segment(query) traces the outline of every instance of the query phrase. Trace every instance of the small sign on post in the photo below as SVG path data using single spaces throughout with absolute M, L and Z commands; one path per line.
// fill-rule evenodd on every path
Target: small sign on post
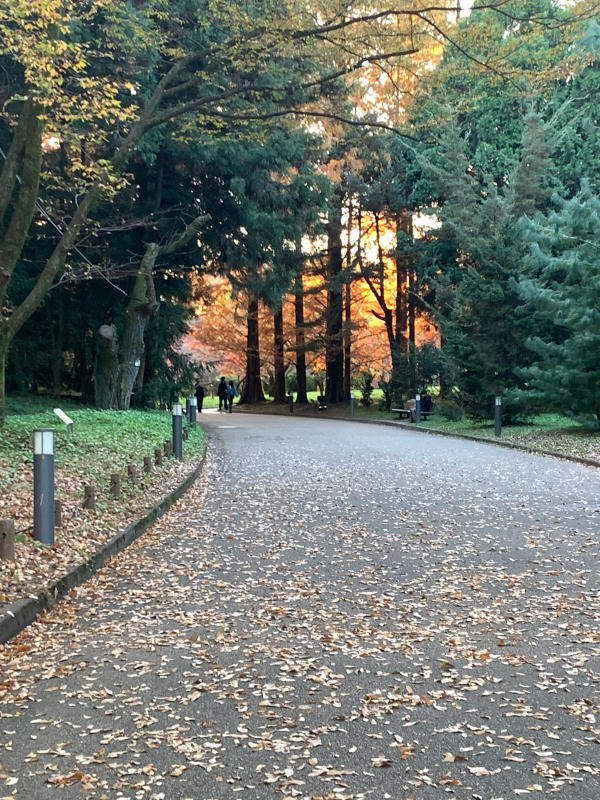
M 71 433 L 73 429 L 73 421 L 63 410 L 59 408 L 53 409 L 53 413 L 57 415 L 62 422 L 65 423 L 68 432 Z

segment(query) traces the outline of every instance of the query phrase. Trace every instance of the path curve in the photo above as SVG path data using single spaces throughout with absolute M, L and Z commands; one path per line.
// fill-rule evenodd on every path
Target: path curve
M 0 713 L 2 717 L 0 795 L 22 798 L 60 798 L 158 798 L 202 800 L 284 798 L 310 799 L 509 798 L 550 793 L 572 800 L 596 800 L 600 794 L 600 609 L 597 571 L 600 498 L 597 469 L 483 444 L 347 422 L 208 412 L 201 417 L 210 442 L 206 468 L 197 485 L 148 534 L 66 602 L 0 650 Z

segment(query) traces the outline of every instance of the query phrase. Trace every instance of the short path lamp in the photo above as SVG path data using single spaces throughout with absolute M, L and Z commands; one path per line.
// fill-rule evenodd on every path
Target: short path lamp
M 421 396 L 418 392 L 415 396 L 415 422 L 420 424 L 421 418 Z
M 172 408 L 173 428 L 173 434 L 172 438 L 173 444 L 173 454 L 175 458 L 181 461 L 183 458 L 183 434 L 182 411 L 182 405 L 179 403 L 174 403 Z
M 495 437 L 501 437 L 502 421 L 502 400 L 501 396 L 496 396 L 495 401 Z
M 34 429 L 34 538 L 45 544 L 54 544 L 55 530 L 54 461 L 54 429 L 50 428 Z

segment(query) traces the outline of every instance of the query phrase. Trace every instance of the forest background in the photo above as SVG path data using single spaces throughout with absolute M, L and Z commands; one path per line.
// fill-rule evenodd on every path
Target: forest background
M 156 407 L 223 373 L 241 380 L 242 403 L 262 402 L 266 382 L 276 403 L 292 389 L 301 404 L 316 385 L 331 404 L 345 402 L 353 386 L 378 379 L 388 408 L 426 387 L 435 388 L 447 413 L 489 417 L 495 396 L 502 396 L 505 419 L 518 419 L 543 410 L 559 411 L 596 424 L 600 414 L 600 135 L 599 128 L 600 30 L 595 3 L 482 2 L 463 12 L 456 3 L 392 2 L 181 0 L 77 0 L 5 0 L 0 14 L 0 422 L 5 418 L 6 393 L 27 390 L 75 396 L 100 408 Z

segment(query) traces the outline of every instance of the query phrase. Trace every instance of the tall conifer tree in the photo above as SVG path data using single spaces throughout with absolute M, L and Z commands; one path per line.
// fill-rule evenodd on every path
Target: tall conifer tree
M 523 304 L 520 311 L 531 324 L 534 334 L 527 339 L 527 345 L 533 355 L 534 363 L 521 371 L 526 386 L 518 396 L 533 407 L 548 408 L 581 416 L 592 416 L 600 422 L 600 263 L 598 243 L 600 239 L 600 197 L 585 184 L 580 193 L 568 201 L 556 196 L 556 209 L 545 216 L 538 216 L 533 220 L 523 219 L 522 226 L 532 249 L 528 261 L 532 277 L 520 281 L 519 289 Z

